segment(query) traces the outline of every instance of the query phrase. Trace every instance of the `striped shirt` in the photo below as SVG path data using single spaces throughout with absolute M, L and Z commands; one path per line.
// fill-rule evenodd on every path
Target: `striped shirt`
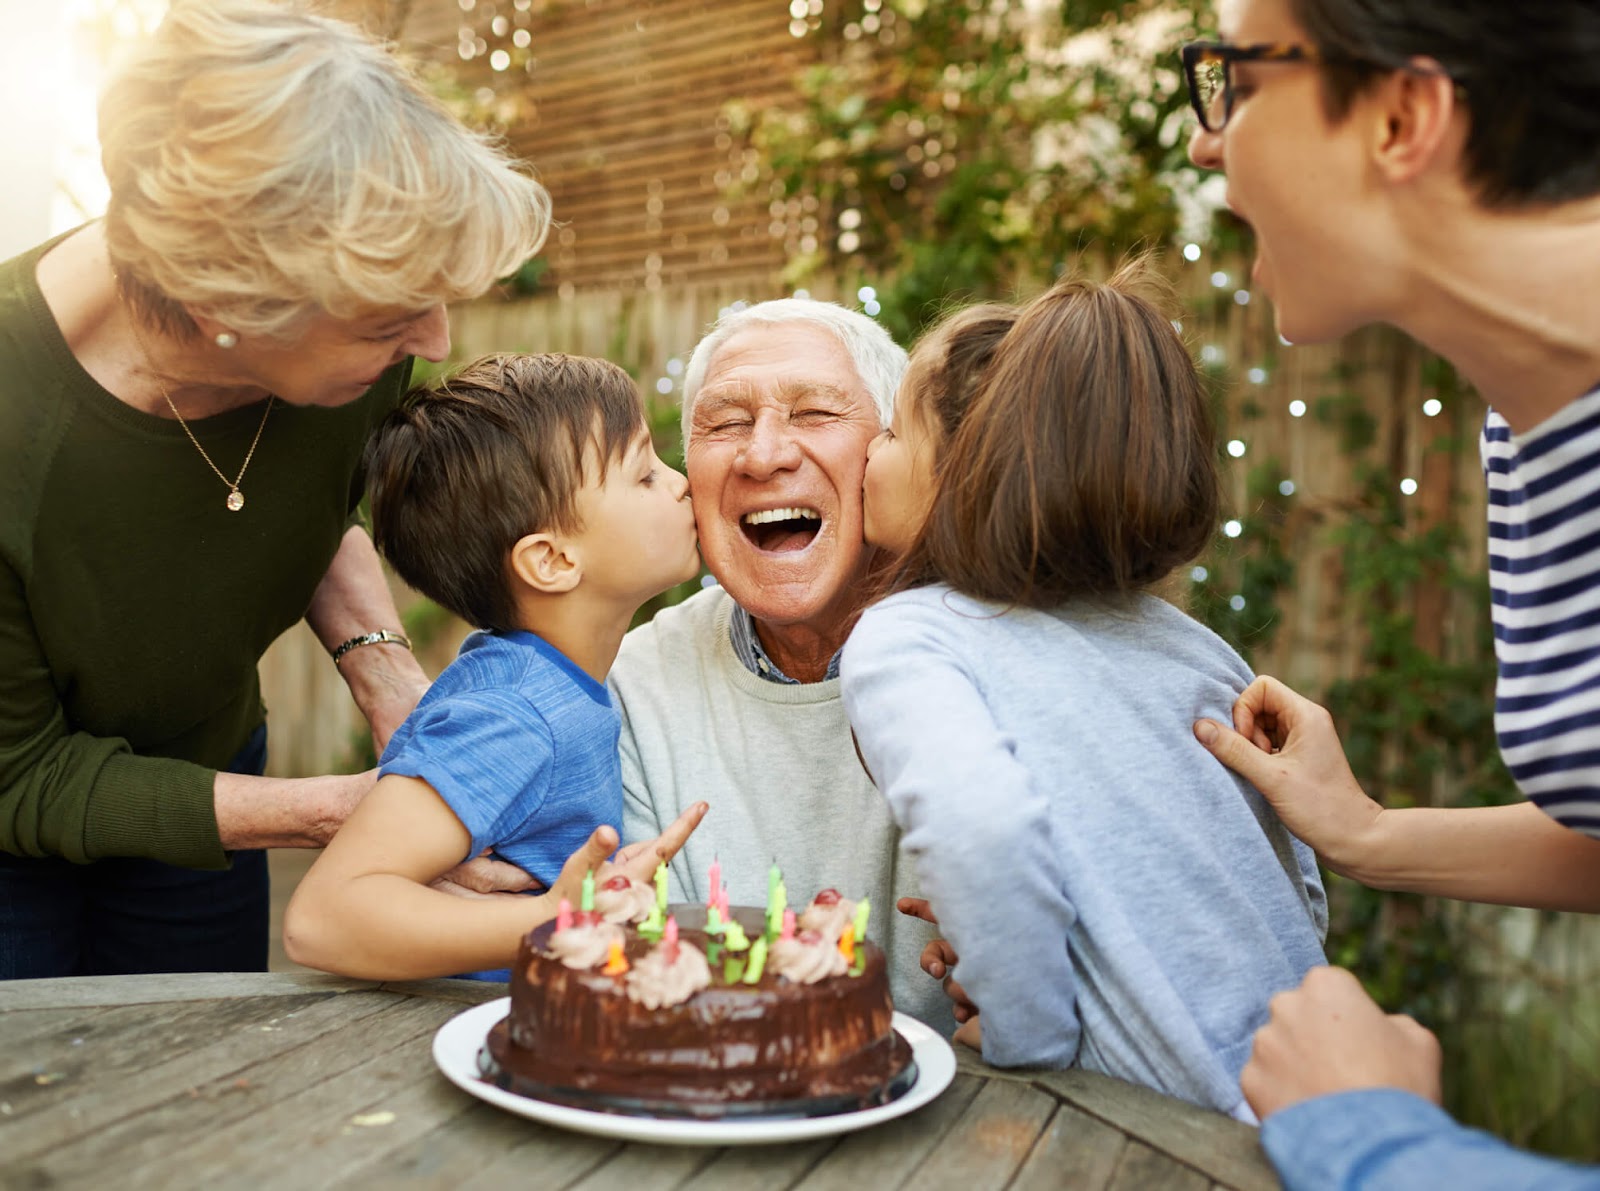
M 1506 764 L 1522 792 L 1561 824 L 1600 838 L 1600 388 L 1594 389 L 1524 435 L 1516 435 L 1496 412 L 1489 411 L 1480 444 L 1488 491 L 1489 570 L 1498 676 L 1495 717 L 1497 737 Z

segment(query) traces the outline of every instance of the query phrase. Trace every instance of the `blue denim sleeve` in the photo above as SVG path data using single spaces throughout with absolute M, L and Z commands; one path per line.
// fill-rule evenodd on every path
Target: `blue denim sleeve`
M 1600 1191 L 1600 1167 L 1582 1166 L 1521 1151 L 1487 1133 L 1460 1125 L 1440 1108 L 1414 1094 L 1392 1089 L 1367 1089 L 1314 1098 L 1275 1113 L 1262 1125 L 1262 1144 L 1288 1191 L 1409 1191 L 1424 1187 L 1446 1187 L 1453 1191 L 1506 1191 L 1537 1188 L 1542 1191 Z

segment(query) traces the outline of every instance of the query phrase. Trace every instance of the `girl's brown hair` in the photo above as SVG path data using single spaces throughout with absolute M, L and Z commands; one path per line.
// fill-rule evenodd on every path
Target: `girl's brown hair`
M 940 580 L 973 597 L 1043 609 L 1075 597 L 1122 595 L 1148 587 L 1197 554 L 1213 534 L 1219 502 L 1213 429 L 1196 367 L 1168 318 L 1147 293 L 1160 293 L 1160 284 L 1141 260 L 1124 264 L 1107 283 L 1066 278 L 1018 311 L 1004 336 L 988 345 L 983 365 L 973 377 L 962 353 L 980 348 L 995 314 L 934 331 L 933 365 L 921 381 L 920 411 L 937 414 L 946 436 L 937 461 L 937 488 L 926 523 L 890 580 L 895 587 Z

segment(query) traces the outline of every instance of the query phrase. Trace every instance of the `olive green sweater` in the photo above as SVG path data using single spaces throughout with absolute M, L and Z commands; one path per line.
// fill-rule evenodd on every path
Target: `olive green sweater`
M 142 856 L 196 868 L 226 867 L 214 813 L 213 780 L 265 717 L 255 666 L 271 642 L 303 616 L 342 539 L 361 494 L 360 456 L 372 427 L 397 402 L 410 376 L 410 360 L 394 367 L 362 399 L 337 409 L 298 408 L 275 402 L 241 487 L 249 503 L 238 513 L 225 508 L 226 489 L 175 421 L 138 412 L 103 389 L 76 363 L 38 288 L 35 269 L 49 243 L 0 265 L 0 851 L 84 862 L 108 856 Z M 235 474 L 262 419 L 259 403 L 190 423 L 196 436 L 224 472 Z

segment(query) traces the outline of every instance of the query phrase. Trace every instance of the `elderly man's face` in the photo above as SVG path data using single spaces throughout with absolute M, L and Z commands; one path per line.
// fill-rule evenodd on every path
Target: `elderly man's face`
M 846 350 L 830 332 L 814 323 L 792 322 L 748 327 L 725 342 L 713 358 L 693 407 L 686 458 L 702 553 L 708 567 L 733 598 L 757 620 L 773 626 L 805 625 L 825 635 L 845 631 L 869 554 L 862 538 L 862 482 L 868 445 L 881 428 L 874 405 Z

